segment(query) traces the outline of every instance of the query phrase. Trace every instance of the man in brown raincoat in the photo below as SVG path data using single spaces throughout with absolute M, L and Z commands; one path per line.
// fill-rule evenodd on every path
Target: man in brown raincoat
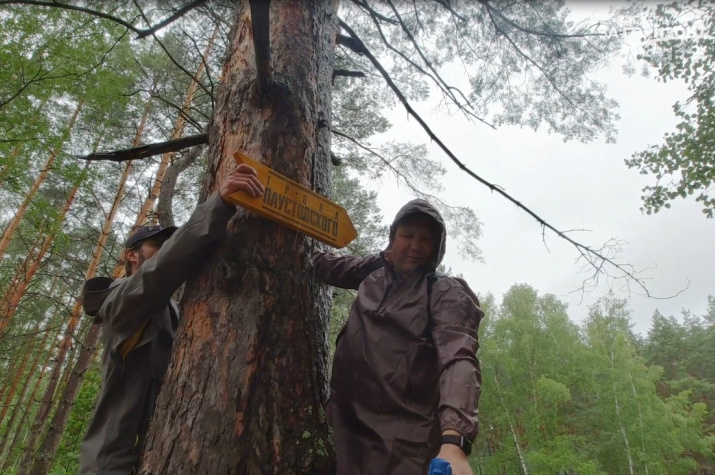
M 478 429 L 477 401 L 480 393 L 481 375 L 476 353 L 478 347 L 477 332 L 482 313 L 475 296 L 464 281 L 434 272 L 445 254 L 446 230 L 439 212 L 425 200 L 412 200 L 399 211 L 391 227 L 387 251 L 379 255 L 362 258 L 335 255 L 318 250 L 314 257 L 316 277 L 329 285 L 359 290 L 348 320 L 338 336 L 332 374 L 330 398 L 326 407 L 326 415 L 335 435 L 338 475 L 427 475 L 430 460 L 438 456 L 449 461 L 455 475 L 472 474 L 467 458 Z
M 227 176 L 216 192 L 196 208 L 187 222 L 181 228 L 142 227 L 127 240 L 127 278 L 114 280 L 102 277 L 88 280 L 85 284 L 82 297 L 85 312 L 101 325 L 104 345 L 102 383 L 92 419 L 80 450 L 80 475 L 129 475 L 134 470 L 159 390 L 168 365 L 178 320 L 177 307 L 170 297 L 195 270 L 202 257 L 224 233 L 228 222 L 235 212 L 235 205 L 223 200 L 239 190 L 256 197 L 262 195 L 263 189 L 252 167 L 242 164 Z

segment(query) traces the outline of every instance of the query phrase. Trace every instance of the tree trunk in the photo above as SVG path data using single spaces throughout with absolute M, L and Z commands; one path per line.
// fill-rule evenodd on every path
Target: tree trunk
M 16 161 L 21 149 L 21 145 L 18 144 L 14 146 L 10 156 L 5 161 L 0 172 L 0 189 L 4 184 L 6 179 L 15 166 Z M 47 103 L 48 99 L 44 98 L 36 108 L 32 114 L 32 118 L 29 125 L 33 126 L 37 123 L 37 118 L 41 116 L 41 113 L 44 109 Z M 2 260 L 2 253 L 0 253 L 0 260 Z
M 45 330 L 40 346 L 40 351 L 36 352 L 32 364 L 29 369 L 27 376 L 24 381 L 23 386 L 18 395 L 16 403 L 5 429 L 5 432 L 0 440 L 0 460 L 2 460 L 5 449 L 7 445 L 7 442 L 19 415 L 24 412 L 23 405 L 24 397 L 36 370 L 38 368 L 40 356 L 43 352 L 48 337 L 52 332 L 49 330 Z M 28 400 L 28 406 L 32 403 Z
M 48 473 L 55 457 L 78 393 L 84 380 L 85 374 L 91 363 L 101 331 L 101 325 L 92 325 L 84 338 L 80 354 L 72 370 L 62 395 L 59 401 L 57 409 L 53 417 L 42 445 L 38 450 L 38 455 L 29 473 L 41 475 Z
M 615 379 L 612 372 L 612 386 L 614 393 L 614 401 L 616 414 L 619 426 L 624 443 L 628 462 L 629 474 L 634 475 L 634 464 L 630 449 L 630 445 L 625 426 L 621 417 L 619 401 L 617 395 L 617 389 L 615 383 Z M 614 349 L 611 347 L 611 352 L 610 359 L 612 371 L 615 372 L 614 361 Z
M 41 372 L 36 381 L 32 392 L 28 400 L 27 405 L 23 413 L 23 416 L 29 426 L 29 419 L 33 404 L 49 367 L 47 364 L 43 364 L 42 360 L 48 361 L 54 347 L 54 339 L 59 335 L 59 330 L 51 333 L 54 337 L 50 339 L 50 344 L 48 349 L 43 351 L 38 352 L 34 363 L 35 367 L 41 367 Z M 20 423 L 13 436 L 13 439 L 2 467 L 2 473 L 8 471 L 14 464 L 15 459 L 14 452 L 23 439 L 22 423 Z
M 37 254 L 29 253 L 20 271 L 22 275 L 8 291 L 2 302 L 0 302 L 0 339 L 4 334 L 6 329 L 19 304 L 50 246 L 54 241 L 56 234 L 65 218 L 76 196 L 80 183 L 73 187 L 56 221 L 51 227 L 43 241 Z M 85 165 L 85 172 L 90 164 Z
M 4 399 L 4 403 L 0 415 L 0 426 L 7 413 L 20 381 L 25 371 L 26 365 L 32 351 L 36 342 L 36 338 L 32 338 L 21 360 L 18 370 L 17 370 Z M 39 320 L 34 328 L 33 333 L 36 334 L 39 329 L 40 324 Z M 3 452 L 0 449 L 0 454 Z
M 529 475 L 529 473 L 521 447 L 517 434 L 508 412 L 501 390 L 499 380 L 496 373 L 496 369 L 494 369 L 494 376 L 495 386 L 506 417 L 507 423 L 512 437 L 522 473 L 524 475 Z
M 310 267 L 311 252 L 318 244 L 304 236 L 242 210 L 228 226 L 227 235 L 205 264 L 187 284 L 182 302 L 183 319 L 146 443 L 140 474 L 180 473 L 315 474 L 335 472 L 332 444 L 322 408 L 327 398 L 327 333 L 330 299 L 326 287 L 314 281 Z M 324 194 L 328 191 L 330 100 L 334 41 L 337 29 L 337 0 L 313 2 L 283 0 L 271 2 L 270 32 L 274 79 L 262 93 L 258 88 L 247 0 L 238 6 L 216 109 L 209 133 L 209 170 L 203 194 L 216 189 L 222 178 L 235 167 L 232 152 L 241 150 L 301 184 Z
M 55 147 L 51 152 L 49 157 L 45 165 L 31 187 L 21 205 L 18 209 L 15 215 L 3 233 L 0 243 L 0 261 L 2 260 L 13 235 L 17 229 L 32 199 L 47 176 L 59 152 L 59 147 Z M 77 106 L 69 121 L 65 135 L 68 135 L 72 129 L 81 110 L 84 104 L 84 100 L 81 100 Z
M 36 447 L 54 403 L 54 395 L 69 348 L 73 341 L 76 326 L 79 320 L 80 312 L 73 312 L 68 321 L 63 339 L 61 343 L 55 359 L 55 364 L 36 417 L 31 430 L 29 440 L 26 446 L 20 466 L 21 473 L 28 468 Z M 51 232 L 45 239 L 39 255 L 33 266 L 34 270 L 23 282 L 21 288 L 23 294 L 33 275 L 50 244 L 54 239 L 56 232 Z M 79 184 L 72 189 L 58 219 L 57 229 L 68 212 L 79 188 Z M 14 312 L 15 305 L 9 308 Z M 8 315 L 5 321 L 10 320 Z

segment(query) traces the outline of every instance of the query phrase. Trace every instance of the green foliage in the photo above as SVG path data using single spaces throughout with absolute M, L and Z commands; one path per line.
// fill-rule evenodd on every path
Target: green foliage
M 663 144 L 650 146 L 645 150 L 634 154 L 626 163 L 631 168 L 638 168 L 641 174 L 654 176 L 657 184 L 643 188 L 643 208 L 649 214 L 657 212 L 664 208 L 670 208 L 673 200 L 695 196 L 696 201 L 702 203 L 704 213 L 709 219 L 715 215 L 715 198 L 711 193 L 715 177 L 715 74 L 715 9 L 711 4 L 699 2 L 698 4 L 673 2 L 656 6 L 648 18 L 651 28 L 673 30 L 679 29 L 700 34 L 667 37 L 660 41 L 651 41 L 643 47 L 645 51 L 638 57 L 656 70 L 659 79 L 665 81 L 682 80 L 687 83 L 690 96 L 684 101 L 673 104 L 673 110 L 679 121 L 674 132 L 666 133 Z
M 55 459 L 50 474 L 72 474 L 77 473 L 79 466 L 79 454 L 80 444 L 86 432 L 90 416 L 94 408 L 95 401 L 100 387 L 101 377 L 101 368 L 95 363 L 86 373 L 83 383 L 73 407 Z
M 638 352 L 638 340 L 631 332 L 630 315 L 624 301 L 604 298 L 595 305 L 581 328 L 570 321 L 563 304 L 551 295 L 539 296 L 535 290 L 525 285 L 515 285 L 505 295 L 501 305 L 497 306 L 487 297 L 483 305 L 488 311 L 480 332 L 483 386 L 480 401 L 480 433 L 471 462 L 477 473 L 523 473 L 551 475 L 555 473 L 624 474 L 633 473 L 667 474 L 690 474 L 713 463 L 713 434 L 707 423 L 708 408 L 688 391 L 681 391 L 669 396 L 660 394 L 658 389 L 663 380 L 662 367 L 649 365 Z M 643 344 L 649 349 L 650 338 Z M 654 347 L 649 354 L 659 353 Z

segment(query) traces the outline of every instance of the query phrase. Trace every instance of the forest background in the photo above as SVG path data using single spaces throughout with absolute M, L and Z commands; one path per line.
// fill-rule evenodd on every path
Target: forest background
M 422 10 L 396 3 L 431 61 L 413 69 L 421 57 L 398 27 L 383 44 L 373 25 L 396 28 L 392 3 L 343 3 L 341 13 L 389 71 L 405 98 L 469 169 L 494 182 L 560 230 L 590 228 L 565 234 L 600 252 L 573 262 L 580 252 L 488 187 L 482 187 L 455 166 L 405 111 L 375 69 L 349 47 L 336 46 L 336 69 L 347 72 L 333 76 L 331 198 L 347 207 L 361 235 L 346 251 L 362 255 L 384 248 L 390 216 L 411 196 L 426 196 L 443 208 L 452 237 L 445 270 L 464 276 L 479 293 L 487 316 L 480 331 L 484 391 L 480 401 L 481 429 L 472 458 L 475 473 L 669 473 L 713 473 L 715 465 L 715 300 L 712 296 L 712 203 L 713 157 L 707 140 L 689 144 L 686 138 L 708 138 L 713 90 L 708 64 L 713 56 L 713 40 L 709 36 L 647 43 L 641 33 L 625 32 L 629 25 L 660 26 L 669 21 L 693 21 L 711 32 L 714 13 L 709 6 L 615 5 L 616 11 L 582 2 L 504 9 L 455 1 L 451 17 L 438 5 Z M 0 245 L 0 459 L 1 473 L 76 473 L 79 447 L 99 385 L 98 330 L 82 312 L 77 292 L 86 277 L 120 274 L 122 242 L 133 226 L 152 221 L 183 223 L 197 202 L 208 162 L 204 145 L 130 162 L 81 160 L 87 154 L 202 134 L 212 114 L 233 16 L 230 3 L 210 2 L 143 39 L 114 22 L 81 12 L 0 2 L 2 49 L 0 53 L 0 213 L 3 235 Z M 544 78 L 509 56 L 509 43 L 499 46 L 513 89 L 504 88 L 503 70 L 479 74 L 451 59 L 462 54 L 437 33 L 464 15 L 484 29 L 511 25 L 487 18 L 502 14 L 525 29 L 557 35 L 562 28 L 597 34 L 598 50 L 565 51 L 574 76 Z M 334 290 L 330 327 L 333 338 L 346 317 L 353 294 Z M 144 13 L 154 19 L 169 17 L 179 7 L 153 3 Z M 116 2 L 112 16 L 136 14 L 131 2 Z M 641 191 L 655 182 L 654 174 L 673 186 Z M 409 51 L 409 62 L 388 48 L 388 44 Z M 498 106 L 480 97 L 479 92 L 500 96 Z M 531 44 L 537 63 L 550 57 Z M 670 108 L 691 98 L 686 112 Z M 663 135 L 685 130 L 680 142 Z M 585 113 L 580 117 L 563 104 L 569 102 Z

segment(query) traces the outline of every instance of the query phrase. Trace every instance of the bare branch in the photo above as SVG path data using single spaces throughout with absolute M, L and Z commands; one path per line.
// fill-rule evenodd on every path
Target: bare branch
M 269 16 L 270 4 L 270 0 L 249 0 L 251 13 L 251 24 L 254 48 L 256 70 L 259 87 L 261 91 L 266 91 L 268 87 L 273 81 L 273 73 L 270 44 L 270 21 Z
M 137 34 L 136 39 L 142 39 L 153 34 L 180 18 L 190 11 L 207 2 L 209 0 L 195 0 L 183 6 L 172 15 L 163 20 L 157 24 L 147 29 L 140 29 L 128 22 L 115 16 L 93 9 L 65 3 L 61 3 L 55 0 L 50 1 L 32 0 L 0 0 L 0 6 L 5 5 L 20 4 L 44 7 L 59 8 L 83 13 L 108 20 L 118 24 Z
M 195 77 L 192 73 L 187 70 L 180 64 L 175 59 L 160 40 L 156 36 L 156 34 L 152 33 L 152 36 L 166 54 L 173 64 L 188 76 L 211 97 L 213 97 L 210 91 L 206 88 L 204 84 Z M 137 1 L 138 0 L 133 0 L 133 2 L 139 11 L 142 17 L 147 24 L 150 24 L 146 16 Z
M 460 109 L 464 109 L 464 105 L 468 106 L 473 112 L 473 107 L 467 98 L 458 88 L 448 85 L 442 78 L 439 73 L 434 67 L 431 61 L 426 57 L 418 43 L 405 23 L 391 0 L 387 0 L 387 2 L 393 11 L 404 33 L 405 33 L 420 57 L 434 75 L 435 79 L 443 90 L 449 97 Z M 460 94 L 464 101 L 462 105 L 451 90 L 455 90 Z M 470 113 L 467 115 L 475 118 L 488 125 L 485 121 L 478 117 L 474 113 Z M 451 9 L 447 4 L 446 8 Z M 438 1 L 438 3 L 443 4 L 443 3 Z
M 112 21 L 128 29 L 137 34 L 141 34 L 144 30 L 138 29 L 131 24 L 117 17 L 99 11 L 84 7 L 52 1 L 28 0 L 0 0 L 0 6 L 5 5 L 20 4 L 47 7 L 60 8 L 84 13 Z
M 500 18 L 506 23 L 518 30 L 525 33 L 537 36 L 541 36 L 555 38 L 560 38 L 564 39 L 569 38 L 584 38 L 592 36 L 604 36 L 604 33 L 592 33 L 570 34 L 563 34 L 548 32 L 542 32 L 529 29 L 520 25 L 504 15 L 502 12 L 490 5 L 488 0 L 477 0 L 491 12 Z M 438 0 L 433 0 L 437 2 L 442 3 Z
M 190 11 L 207 2 L 209 0 L 195 0 L 187 4 L 182 7 L 173 14 L 150 28 L 139 32 L 136 39 L 142 39 L 155 33 L 183 16 Z
M 356 53 L 362 55 L 362 44 L 356 41 L 351 37 L 340 34 L 336 35 L 336 45 L 344 46 Z
M 335 69 L 333 72 L 333 79 L 337 76 L 348 77 L 358 77 L 362 78 L 366 77 L 365 73 L 361 71 L 355 71 L 343 69 Z
M 110 152 L 100 152 L 94 153 L 78 158 L 89 161 L 104 160 L 118 162 L 145 158 L 166 153 L 173 152 L 198 145 L 208 143 L 208 134 L 204 133 L 147 145 L 138 147 Z
M 174 226 L 173 208 L 173 204 L 172 200 L 178 178 L 180 174 L 196 161 L 204 149 L 204 146 L 197 146 L 187 150 L 177 159 L 172 161 L 171 165 L 166 171 L 163 178 L 157 205 L 157 213 L 159 222 L 162 227 L 167 227 Z
M 494 192 L 498 193 L 533 218 L 542 226 L 550 230 L 574 246 L 600 274 L 604 264 L 608 264 L 618 270 L 628 279 L 633 281 L 644 291 L 646 296 L 652 297 L 644 282 L 636 276 L 634 270 L 616 262 L 611 258 L 591 247 L 583 244 L 571 238 L 546 221 L 524 204 L 496 185 L 491 183 L 472 171 L 462 162 L 453 153 L 434 133 L 421 117 L 413 108 L 381 64 L 363 44 L 365 55 L 382 75 L 387 84 L 406 109 L 409 115 L 415 118 L 428 135 L 461 170 Z M 353 30 L 341 20 L 339 25 L 355 39 L 360 40 Z
M 469 21 L 464 17 L 455 11 L 447 1 L 443 0 L 432 0 L 442 6 L 446 9 L 455 17 L 464 22 L 465 22 Z
M 376 17 L 382 21 L 390 24 L 397 25 L 398 23 L 396 20 L 385 16 L 373 9 L 363 0 L 352 0 L 352 3 L 356 5 L 364 10 L 372 16 Z

